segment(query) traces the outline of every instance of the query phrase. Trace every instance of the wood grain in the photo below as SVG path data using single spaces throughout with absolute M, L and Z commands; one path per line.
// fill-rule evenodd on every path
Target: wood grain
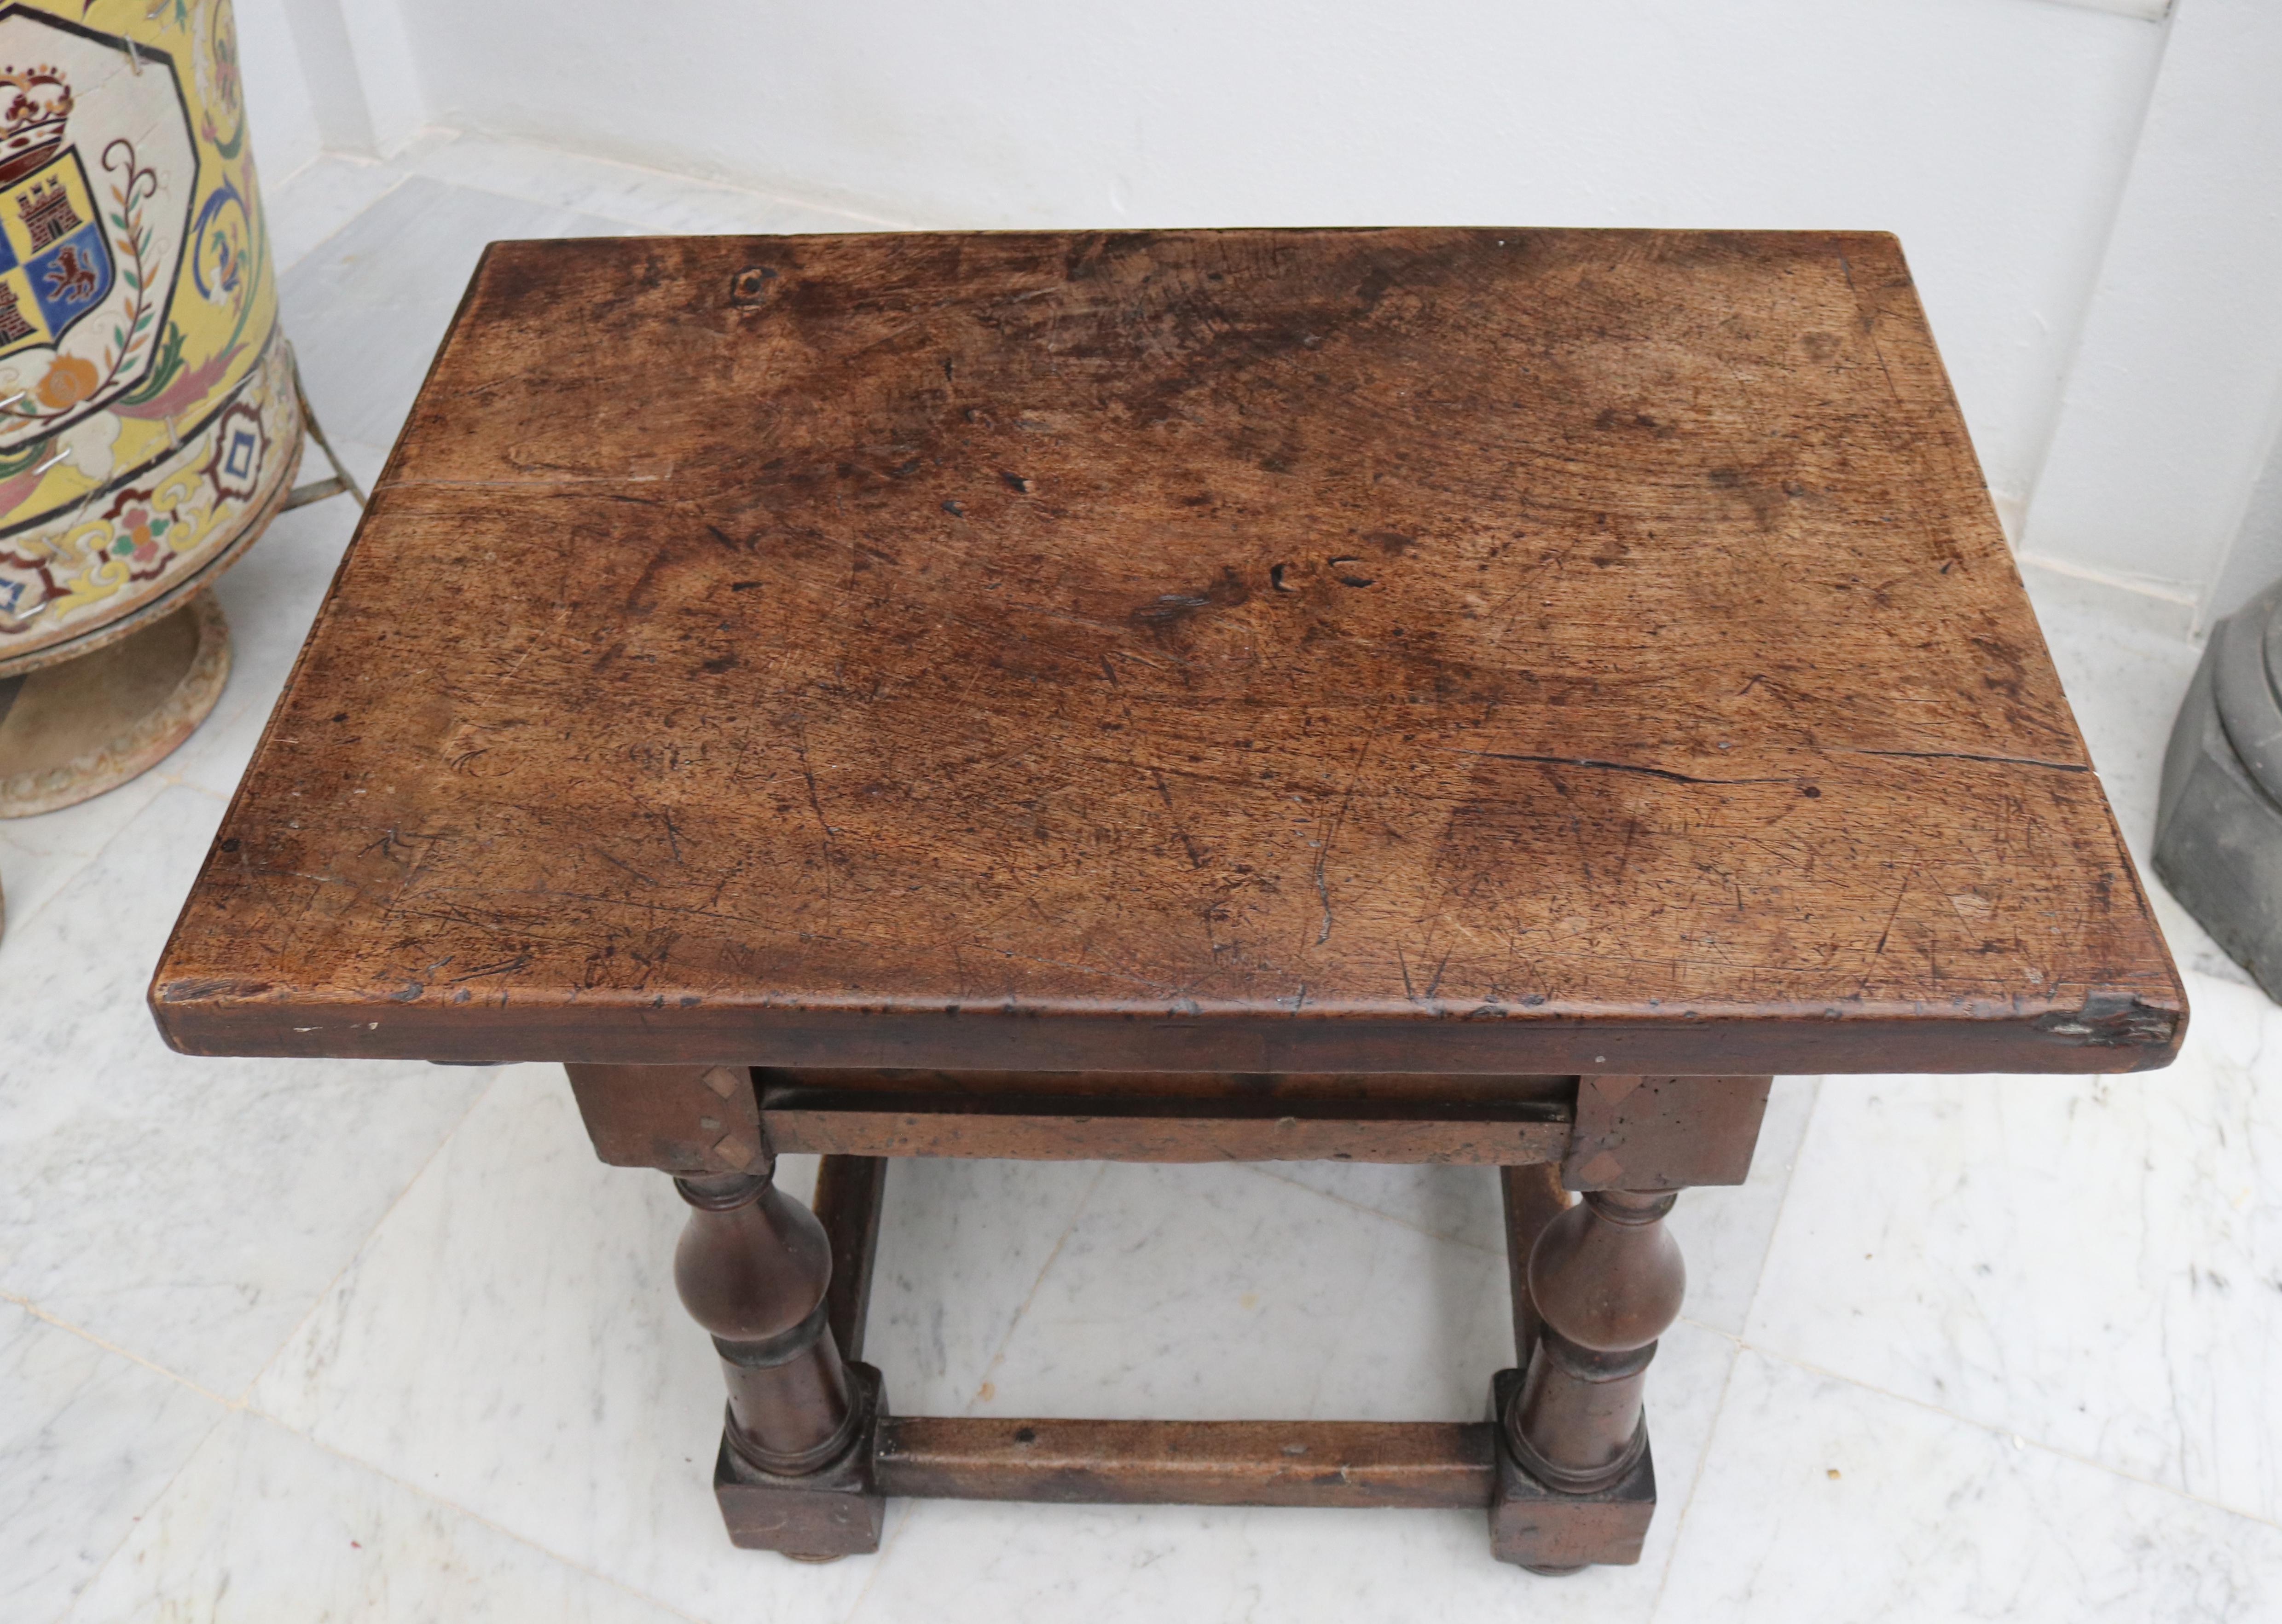
M 664 239 L 500 244 L 486 253 L 159 967 L 151 995 L 168 1040 L 190 1052 L 1067 1070 L 1689 1072 L 2126 1070 L 2165 1063 L 2181 1038 L 2185 1001 L 2016 579 L 1898 244 L 1877 234 L 1408 229 Z
M 826 1156 L 819 1165 L 811 1208 L 828 1236 L 833 1269 L 827 1295 L 828 1321 L 842 1356 L 850 1362 L 862 1359 L 888 1165 L 885 1160 L 868 1156 Z
M 808 1084 L 771 1087 L 762 1100 L 766 1137 L 779 1151 L 859 1157 L 926 1156 L 1187 1163 L 1341 1160 L 1369 1163 L 1496 1165 L 1559 1159 L 1572 1148 L 1573 1109 L 1541 1102 L 1356 1104 L 1348 1102 L 1221 1101 L 1145 1096 L 1058 1098 L 1025 1093 L 1002 1096 L 845 1091 Z
M 750 1068 L 738 1066 L 641 1066 L 572 1063 L 564 1069 L 599 1159 L 611 1165 L 651 1167 L 679 1174 L 761 1172 L 771 1156 Z
M 1490 1423 L 1444 1423 L 1099 1420 L 889 1417 L 881 1422 L 877 1463 L 880 1487 L 886 1495 L 1083 1503 L 1487 1508 L 1494 1488 L 1496 1443 Z
M 1511 1311 L 1518 1367 L 1525 1371 L 1543 1325 L 1527 1286 L 1530 1255 L 1545 1227 L 1569 1207 L 1570 1197 L 1561 1186 L 1557 1168 L 1549 1164 L 1501 1167 L 1500 1182 Z
M 1580 1077 L 1575 1098 L 1574 1134 L 1562 1159 L 1561 1181 L 1570 1190 L 1673 1188 L 1704 1185 L 1741 1185 L 1748 1179 L 1773 1079 L 1770 1076 L 1648 1077 L 1625 1075 Z

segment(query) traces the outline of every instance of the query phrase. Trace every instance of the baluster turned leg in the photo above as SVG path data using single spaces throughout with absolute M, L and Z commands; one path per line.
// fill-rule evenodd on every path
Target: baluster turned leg
M 877 1550 L 882 1508 L 873 1470 L 873 1436 L 881 1407 L 877 1373 L 843 1361 L 827 1319 L 832 1261 L 827 1232 L 811 1212 L 774 1187 L 772 1162 L 760 1172 L 677 1178 L 676 1187 L 693 1210 L 674 1256 L 676 1286 L 691 1315 L 713 1336 L 731 1395 L 714 1484 L 734 1543 L 817 1560 Z
M 1678 1317 L 1686 1280 L 1679 1248 L 1661 1222 L 1676 1201 L 1676 1191 L 1593 1191 L 1545 1226 L 1530 1255 L 1529 1293 L 1541 1325 L 1525 1373 L 1501 1381 L 1497 1405 L 1502 1446 L 1508 1458 L 1491 1517 L 1494 1554 L 1542 1572 L 1567 1572 L 1587 1564 L 1635 1561 L 1655 1499 L 1641 1394 L 1657 1338 Z M 1569 1518 L 1563 1535 L 1540 1525 L 1533 1510 L 1552 1497 L 1601 1500 L 1608 1514 L 1592 1524 Z

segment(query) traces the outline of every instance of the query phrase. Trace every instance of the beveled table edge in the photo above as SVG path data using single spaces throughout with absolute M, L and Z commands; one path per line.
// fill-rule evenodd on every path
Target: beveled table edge
M 2185 997 L 2172 989 L 2109 988 L 1987 1012 L 1811 1008 L 1591 1017 L 1510 1008 L 1399 1017 L 1308 1010 L 1290 1015 L 1003 1009 L 802 1009 L 713 1000 L 690 1006 L 622 1000 L 446 1005 L 218 992 L 210 985 L 153 982 L 150 1001 L 164 1040 L 178 1052 L 199 1056 L 981 1071 L 1712 1074 L 1750 1073 L 2105 1073 L 2161 1069 L 2176 1058 L 2188 1023 Z

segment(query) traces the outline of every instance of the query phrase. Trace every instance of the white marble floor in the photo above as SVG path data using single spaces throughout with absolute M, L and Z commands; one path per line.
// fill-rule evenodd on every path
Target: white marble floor
M 220 711 L 161 770 L 81 808 L 0 826 L 10 923 L 0 953 L 0 1619 L 58 1620 L 1375 1620 L 1457 1616 L 1596 1620 L 2282 1618 L 2282 1016 L 2158 893 L 2196 1008 L 2186 1056 L 2166 1073 L 2089 1080 L 1914 1077 L 1782 1079 L 1751 1183 L 1685 1197 L 1675 1222 L 1694 1272 L 1688 1311 L 1653 1366 L 1650 1399 L 1665 1500 L 1642 1566 L 1546 1581 L 1490 1563 L 1478 1515 L 898 1504 L 879 1557 L 813 1568 L 727 1547 L 706 1487 L 721 1397 L 710 1349 L 674 1303 L 667 1268 L 681 1211 L 665 1180 L 596 1164 L 557 1074 L 371 1063 L 189 1061 L 161 1048 L 140 1001 L 160 943 L 351 528 L 341 502 L 289 514 L 217 589 L 237 630 L 237 665 Z M 870 1352 L 908 1411 L 1468 1418 L 1509 1349 L 1494 1179 L 1479 1170 L 919 1164 L 891 1179 Z M 326 160 L 272 195 L 287 314 L 318 406 L 358 473 L 374 474 L 482 243 L 495 236 L 664 230 L 842 229 L 870 223 L 730 189 L 501 143 L 434 136 L 387 166 Z M 2195 651 L 2078 582 L 2036 577 L 2039 610 L 2126 831 L 2144 852 L 2162 745 Z

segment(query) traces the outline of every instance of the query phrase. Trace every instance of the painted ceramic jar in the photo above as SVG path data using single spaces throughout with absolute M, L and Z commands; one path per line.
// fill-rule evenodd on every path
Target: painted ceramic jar
M 176 607 L 255 537 L 284 499 L 300 453 L 301 432 L 251 153 L 230 0 L 47 0 L 0 5 L 0 677 L 77 654 Z

